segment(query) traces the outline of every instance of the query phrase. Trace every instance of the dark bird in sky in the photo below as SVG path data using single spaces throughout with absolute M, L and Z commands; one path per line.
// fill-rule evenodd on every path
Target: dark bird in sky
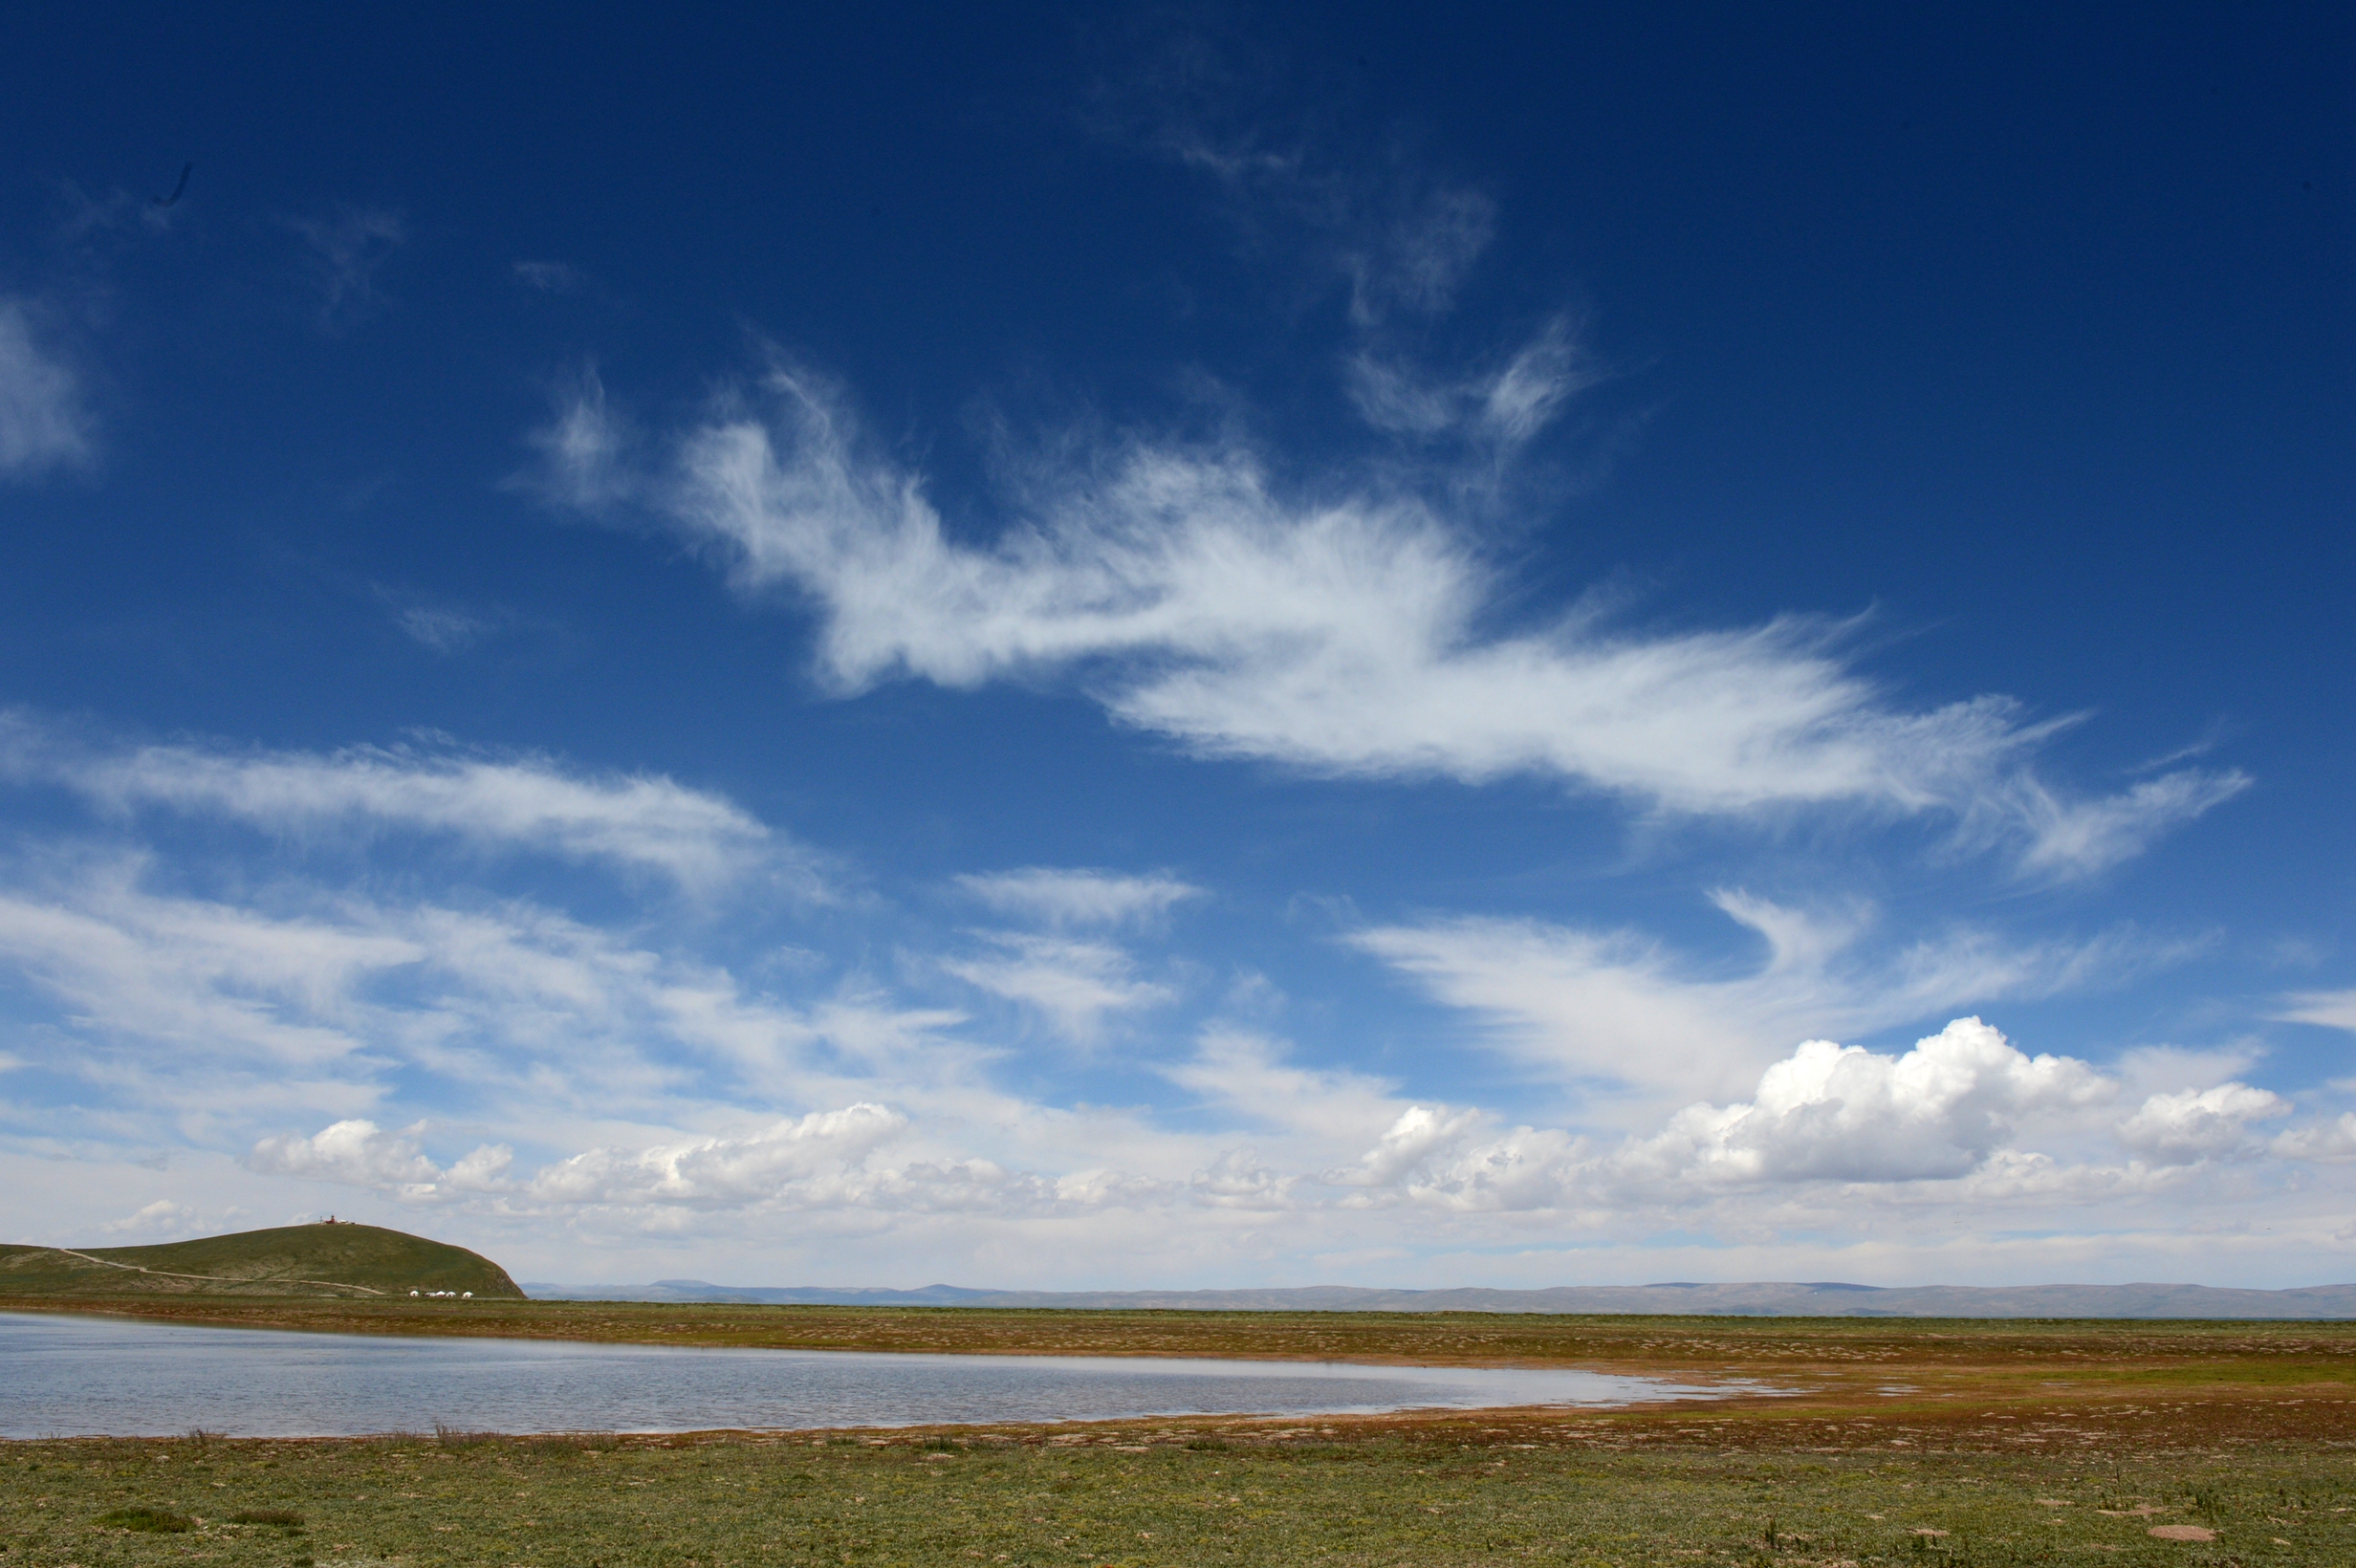
M 152 197 L 154 205 L 161 207 L 166 207 L 173 205 L 180 199 L 187 185 L 193 168 L 193 163 L 188 163 L 185 164 L 170 197 Z

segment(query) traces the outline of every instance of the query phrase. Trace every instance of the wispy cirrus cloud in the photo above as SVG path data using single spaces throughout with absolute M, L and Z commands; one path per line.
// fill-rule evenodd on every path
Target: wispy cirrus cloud
M 199 744 L 96 745 L 19 710 L 0 711 L 0 779 L 58 785 L 116 812 L 156 808 L 240 820 L 273 833 L 343 830 L 363 836 L 400 830 L 444 835 L 486 849 L 533 851 L 662 875 L 691 890 L 716 890 L 759 866 L 778 875 L 806 897 L 822 892 L 814 855 L 731 802 L 659 775 L 601 775 L 579 773 L 540 757 L 486 757 L 445 747 L 355 748 L 334 752 L 246 751 Z
M 2356 1033 L 2356 990 L 2302 992 L 2284 997 L 2270 1016 L 2280 1021 L 2306 1023 Z
M 569 1121 L 678 1115 L 714 1100 L 759 1103 L 880 1075 L 903 1087 L 963 1071 L 968 1056 L 938 1035 L 958 1014 L 908 1008 L 853 986 L 788 1001 L 747 982 L 726 967 L 523 901 L 405 901 L 277 881 L 264 896 L 200 898 L 145 886 L 145 859 L 132 856 L 11 870 L 0 893 L 0 964 L 26 996 L 42 998 L 54 1022 L 20 1037 L 24 1067 L 55 1078 L 102 1085 L 106 1118 L 120 1126 L 176 1122 L 200 1143 L 239 1125 L 306 1107 L 358 1123 L 388 1102 L 452 1105 L 539 1133 Z
M 589 276 L 578 268 L 565 262 L 543 260 L 516 260 L 512 267 L 512 274 L 519 284 L 550 294 L 570 294 L 580 293 L 588 287 Z
M 1109 1015 L 1159 1007 L 1175 1000 L 1176 993 L 1167 986 L 1138 977 L 1136 960 L 1120 946 L 1056 935 L 1016 932 L 980 932 L 986 949 L 982 954 L 942 960 L 941 969 L 979 989 L 1035 1011 L 1066 1037 L 1084 1043 L 1101 1038 Z
M 55 348 L 41 339 L 35 309 L 25 301 L 0 294 L 0 480 L 31 480 L 55 471 L 87 466 L 96 454 L 96 421 L 89 408 L 80 378 Z
M 1487 781 L 1537 774 L 1673 815 L 1751 817 L 1836 806 L 1879 817 L 1943 816 L 1965 840 L 2001 840 L 2024 874 L 2050 877 L 2100 870 L 2244 788 L 2243 774 L 2183 769 L 2112 796 L 2081 797 L 2037 775 L 2032 757 L 2057 727 L 1998 695 L 1909 710 L 1843 659 L 1839 628 L 1797 617 L 1733 630 L 1645 633 L 1583 606 L 1524 630 L 1500 624 L 1508 584 L 1475 541 L 1411 495 L 1379 487 L 1318 499 L 1288 497 L 1250 452 L 1134 444 L 1103 456 L 989 546 L 952 542 L 916 477 L 867 454 L 840 395 L 820 378 L 780 365 L 762 378 L 759 403 L 737 403 L 678 436 L 668 468 L 624 485 L 608 471 L 622 438 L 601 432 L 601 403 L 583 391 L 538 439 L 551 463 L 544 493 L 652 496 L 672 526 L 711 552 L 743 593 L 792 592 L 818 613 L 819 674 L 844 694 L 904 677 L 957 687 L 1067 671 L 1123 723 L 1173 737 L 1202 755 L 1261 759 L 1325 775 Z
M 321 330 L 338 334 L 353 326 L 386 302 L 377 279 L 385 263 L 407 238 L 407 224 L 400 211 L 377 207 L 346 206 L 321 215 L 288 219 L 287 223 L 302 243 L 301 267 L 317 298 L 316 318 Z
M 1178 904 L 1207 897 L 1205 890 L 1167 874 L 1131 875 L 1088 868 L 1029 867 L 995 873 L 961 875 L 955 881 L 960 890 L 996 912 L 1058 926 L 1113 926 L 1156 921 Z
M 541 460 L 521 482 L 555 503 L 596 511 L 641 507 L 708 554 L 742 594 L 796 599 L 817 618 L 818 677 L 843 695 L 903 678 L 957 687 L 1061 675 L 1123 721 L 1203 755 L 1270 762 L 1310 774 L 1483 783 L 1537 775 L 1662 816 L 1786 818 L 1795 811 L 1946 819 L 1955 844 L 1997 848 L 2027 880 L 2099 874 L 2236 795 L 2250 780 L 2233 770 L 2183 766 L 2116 793 L 2076 791 L 2039 771 L 2038 752 L 2072 717 L 2043 718 L 1998 693 L 1931 707 L 1908 704 L 1858 666 L 1842 622 L 1800 614 L 1734 627 L 1646 629 L 1593 600 L 1533 614 L 1482 519 L 1498 509 L 1506 471 L 1605 370 L 1559 308 L 1513 346 L 1438 363 L 1431 328 L 1453 311 L 1498 229 L 1495 201 L 1394 132 L 1377 157 L 1332 155 L 1327 129 L 1276 111 L 1285 63 L 1252 41 L 1200 21 L 1148 24 L 1128 40 L 1096 102 L 1097 129 L 1123 144 L 1201 174 L 1247 241 L 1346 294 L 1340 390 L 1365 424 L 1391 441 L 1382 455 L 1283 465 L 1238 436 L 1194 443 L 1139 437 L 1058 445 L 998 530 L 949 533 L 927 495 L 927 480 L 863 437 L 848 396 L 820 372 L 779 358 L 678 429 L 648 437 L 615 413 L 593 368 L 561 391 L 553 419 L 528 437 Z

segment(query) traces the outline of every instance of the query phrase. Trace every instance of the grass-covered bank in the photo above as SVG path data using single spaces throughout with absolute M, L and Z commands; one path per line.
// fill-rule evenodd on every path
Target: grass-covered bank
M 931 1433 L 503 1439 L 450 1434 L 360 1441 L 52 1441 L 0 1445 L 0 1541 L 8 1564 L 330 1563 L 620 1565 L 847 1564 L 2344 1564 L 2356 1561 L 2356 1457 L 2345 1405 L 2314 1419 L 2210 1421 L 2192 1401 L 2169 1409 L 2131 1403 L 2001 1412 L 1911 1409 L 1837 1419 L 1697 1410 L 1275 1424 L 1219 1421 Z M 2214 1541 L 2154 1538 L 2155 1527 Z
M 333 1220 L 163 1244 L 76 1249 L 27 1245 L 0 1245 L 0 1307 L 104 1299 L 134 1309 L 142 1302 L 227 1296 L 300 1302 L 343 1298 L 408 1301 L 412 1294 L 523 1300 L 523 1293 L 498 1264 L 469 1250 L 387 1229 Z

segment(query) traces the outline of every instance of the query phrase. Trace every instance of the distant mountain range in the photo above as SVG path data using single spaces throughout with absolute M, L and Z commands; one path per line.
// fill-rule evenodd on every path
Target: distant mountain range
M 2356 1319 L 2356 1283 L 2264 1291 L 2173 1284 L 1878 1287 L 1836 1282 L 1672 1283 L 1516 1290 L 1385 1290 L 1348 1287 L 1190 1291 L 1099 1292 L 989 1291 L 943 1285 L 905 1290 L 720 1286 L 698 1280 L 672 1279 L 638 1286 L 524 1283 L 523 1290 L 534 1298 L 826 1305 L 1102 1310 L 1461 1312 L 1586 1314 L 2098 1318 Z

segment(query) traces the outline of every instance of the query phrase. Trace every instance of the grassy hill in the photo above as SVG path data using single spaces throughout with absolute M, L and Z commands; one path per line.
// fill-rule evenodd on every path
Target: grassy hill
M 407 1299 L 411 1292 L 470 1292 L 476 1298 L 521 1299 L 524 1294 L 501 1267 L 473 1252 L 386 1229 L 352 1223 L 320 1223 L 258 1230 L 153 1246 L 64 1249 L 0 1245 L 0 1297 L 217 1295 Z

